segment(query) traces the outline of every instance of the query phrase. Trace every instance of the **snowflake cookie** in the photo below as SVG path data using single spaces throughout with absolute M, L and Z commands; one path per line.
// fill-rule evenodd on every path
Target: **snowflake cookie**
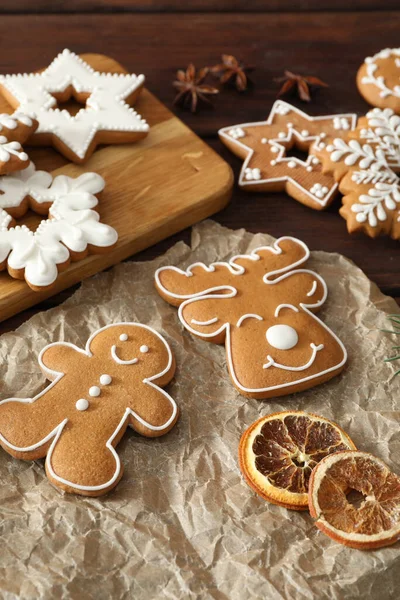
M 94 209 L 98 203 L 97 195 L 103 190 L 105 184 L 103 178 L 94 173 L 85 173 L 75 179 L 64 175 L 53 177 L 48 173 L 36 170 L 32 162 L 28 168 L 17 173 L 0 178 L 0 248 L 0 270 L 7 269 L 11 276 L 18 279 L 24 279 L 33 290 L 38 291 L 53 284 L 57 279 L 58 271 L 68 266 L 71 259 L 76 260 L 82 259 L 90 252 L 103 252 L 117 242 L 118 235 L 112 227 L 99 222 L 99 215 Z M 40 223 L 36 231 L 31 231 L 26 225 L 16 226 L 13 219 L 21 216 L 29 207 L 39 214 L 48 214 L 48 218 Z
M 324 172 L 333 176 L 338 183 L 340 192 L 344 194 L 342 207 L 339 212 L 346 220 L 349 233 L 363 231 L 372 238 L 382 234 L 390 235 L 394 239 L 400 239 L 399 216 L 400 201 L 399 188 L 399 180 L 396 173 L 400 172 L 400 117 L 389 108 L 384 109 L 374 108 L 358 121 L 357 128 L 351 132 L 346 140 L 339 138 L 328 139 L 322 148 L 316 143 L 312 150 L 322 162 Z
M 68 50 L 63 50 L 44 71 L 37 73 L 0 76 L 0 91 L 11 105 L 30 115 L 35 113 L 39 122 L 38 129 L 32 137 L 32 143 L 39 145 L 52 145 L 71 161 L 82 164 L 90 157 L 98 144 L 134 142 L 148 135 L 149 125 L 131 107 L 139 95 L 144 83 L 144 76 L 124 73 L 98 72 L 78 56 Z M 66 110 L 59 109 L 57 104 L 68 101 L 72 97 L 84 105 L 74 116 Z
M 393 109 L 395 113 L 400 113 L 400 48 L 387 48 L 379 52 L 371 57 L 367 57 L 357 73 L 357 86 L 360 93 L 370 105 L 380 108 L 388 108 Z
M 168 433 L 178 418 L 177 404 L 163 388 L 172 379 L 175 369 L 175 361 L 168 343 L 160 334 L 148 326 L 135 323 L 117 323 L 102 328 L 91 335 L 84 350 L 66 342 L 56 342 L 44 347 L 39 356 L 39 365 L 51 384 L 33 398 L 23 399 L 11 398 L 0 402 L 0 445 L 10 454 L 18 459 L 33 460 L 46 457 L 46 472 L 50 481 L 63 490 L 89 496 L 102 495 L 114 488 L 122 477 L 123 467 L 115 448 L 129 426 L 145 437 L 156 437 Z
M 38 123 L 35 119 L 21 113 L 14 113 L 13 115 L 5 114 L 0 114 L 0 175 L 3 175 L 24 169 L 29 165 L 29 158 L 22 148 L 22 144 L 27 141 L 38 127 Z
M 218 262 L 208 266 L 197 262 L 184 271 L 172 266 L 158 269 L 155 276 L 157 290 L 166 301 L 179 308 L 178 314 L 183 326 L 194 335 L 214 343 L 225 344 L 229 372 L 234 385 L 243 396 L 261 399 L 289 394 L 307 389 L 330 379 L 343 369 L 347 356 L 344 346 L 336 336 L 315 314 L 327 299 L 327 288 L 323 279 L 312 271 L 299 267 L 309 259 L 309 248 L 302 242 L 292 237 L 282 237 L 269 247 L 257 248 L 248 255 L 234 256 L 228 263 Z
M 220 139 L 232 152 L 244 160 L 238 183 L 243 189 L 251 191 L 285 191 L 295 199 L 309 207 L 318 210 L 326 208 L 334 198 L 338 187 L 332 176 L 322 172 L 320 161 L 311 150 L 311 146 L 316 142 L 324 145 L 324 139 L 328 136 L 346 137 L 356 124 L 356 114 L 346 114 L 312 117 L 280 99 L 274 103 L 267 121 L 241 124 L 223 128 L 219 132 Z M 290 152 L 294 150 L 307 152 L 307 157 L 304 161 Z

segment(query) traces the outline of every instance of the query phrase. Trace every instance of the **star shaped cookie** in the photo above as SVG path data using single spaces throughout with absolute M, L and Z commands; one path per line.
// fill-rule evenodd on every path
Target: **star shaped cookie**
M 146 122 L 130 105 L 134 103 L 144 85 L 144 75 L 102 72 L 96 71 L 78 56 L 68 50 L 63 50 L 45 70 L 39 73 L 6 75 L 0 77 L 0 91 L 9 103 L 20 112 L 30 115 L 35 114 L 39 122 L 38 129 L 32 137 L 31 142 L 38 145 L 52 145 L 71 161 L 82 164 L 90 157 L 98 144 L 137 142 L 148 134 L 149 127 Z M 84 105 L 75 115 L 71 115 L 67 110 L 58 108 L 58 104 L 68 101 L 72 97 Z
M 288 103 L 279 100 L 274 103 L 270 115 L 266 121 L 241 124 L 223 128 L 219 132 L 220 139 L 232 152 L 245 160 L 239 178 L 239 186 L 250 191 L 285 191 L 296 200 L 316 210 L 322 210 L 328 206 L 336 194 L 338 186 L 331 174 L 323 174 L 320 161 L 310 149 L 315 142 L 322 143 L 327 136 L 347 137 L 349 131 L 355 128 L 357 118 L 355 114 L 345 114 L 311 117 Z

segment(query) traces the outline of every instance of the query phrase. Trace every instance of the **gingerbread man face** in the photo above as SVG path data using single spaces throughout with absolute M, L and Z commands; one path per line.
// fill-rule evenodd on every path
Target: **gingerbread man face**
M 326 284 L 320 276 L 309 270 L 297 268 L 309 258 L 309 251 L 306 245 L 294 238 L 282 237 L 271 247 L 258 248 L 248 255 L 234 257 L 227 263 L 214 263 L 208 267 L 201 263 L 194 264 L 185 271 L 172 267 L 163 267 L 156 272 L 156 286 L 161 296 L 173 305 L 179 306 L 179 316 L 183 324 L 191 333 L 215 343 L 225 343 L 229 371 L 234 384 L 243 395 L 258 398 L 265 398 L 282 395 L 308 388 L 327 380 L 340 372 L 346 361 L 346 351 L 339 339 L 313 314 L 325 301 L 327 294 Z
M 109 325 L 94 333 L 87 342 L 85 351 L 69 343 L 54 343 L 44 348 L 39 357 L 39 365 L 52 383 L 33 399 L 8 399 L 0 402 L 0 443 L 7 452 L 18 458 L 31 460 L 46 456 L 46 471 L 49 478 L 55 485 L 67 491 L 92 496 L 104 494 L 114 487 L 122 476 L 122 466 L 115 448 L 129 425 L 142 435 L 152 437 L 163 435 L 172 428 L 178 418 L 178 409 L 173 399 L 161 388 L 172 379 L 175 368 L 174 358 L 167 343 L 157 332 L 146 326 L 133 323 Z

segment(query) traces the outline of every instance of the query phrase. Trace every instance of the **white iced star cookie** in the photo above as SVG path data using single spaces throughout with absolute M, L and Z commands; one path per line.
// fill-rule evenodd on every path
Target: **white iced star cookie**
M 94 209 L 98 203 L 96 196 L 103 190 L 105 183 L 102 177 L 94 173 L 86 173 L 75 179 L 64 175 L 53 178 L 50 174 L 43 171 L 36 171 L 32 162 L 26 170 L 0 178 L 0 227 L 0 271 L 7 269 L 10 275 L 17 279 L 24 279 L 33 290 L 39 291 L 55 283 L 59 270 L 67 267 L 71 259 L 75 261 L 83 258 L 89 253 L 101 253 L 115 244 L 118 238 L 117 232 L 111 227 L 99 222 L 99 215 Z M 11 215 L 22 214 L 30 207 L 40 214 L 48 214 L 48 218 L 40 223 L 36 231 L 31 231 L 26 225 L 16 226 Z
M 311 117 L 288 103 L 279 100 L 274 103 L 267 121 L 245 123 L 223 128 L 219 132 L 220 139 L 232 152 L 244 160 L 243 166 L 239 177 L 239 186 L 249 191 L 285 191 L 296 200 L 316 210 L 322 210 L 330 204 L 337 192 L 338 187 L 333 177 L 322 172 L 320 160 L 314 154 L 311 148 L 315 141 L 322 145 L 327 136 L 347 137 L 349 131 L 353 130 L 356 124 L 356 114 L 345 114 Z M 308 155 L 304 160 L 291 152 L 295 150 L 304 152 Z
M 39 73 L 5 75 L 0 77 L 0 91 L 12 106 L 29 115 L 35 114 L 39 122 L 39 127 L 30 141 L 37 145 L 52 145 L 71 161 L 82 164 L 90 157 L 98 144 L 137 142 L 148 134 L 149 126 L 131 106 L 139 95 L 144 83 L 144 75 L 102 72 L 96 71 L 78 56 L 66 49 L 55 58 L 48 68 Z M 72 97 L 85 106 L 74 115 L 58 108 L 58 102 L 67 102 Z

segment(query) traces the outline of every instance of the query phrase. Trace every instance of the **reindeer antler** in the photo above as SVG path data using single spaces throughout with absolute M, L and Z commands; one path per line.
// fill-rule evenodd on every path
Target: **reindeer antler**
M 161 296 L 172 305 L 179 306 L 184 300 L 212 293 L 225 294 L 229 295 L 235 287 L 235 277 L 252 269 L 255 279 L 271 280 L 279 274 L 298 267 L 308 259 L 309 251 L 306 245 L 299 240 L 289 237 L 281 237 L 271 246 L 259 247 L 247 255 L 238 255 L 231 258 L 229 262 L 217 262 L 207 266 L 202 263 L 194 263 L 185 271 L 173 266 L 159 268 L 155 273 L 156 286 Z

